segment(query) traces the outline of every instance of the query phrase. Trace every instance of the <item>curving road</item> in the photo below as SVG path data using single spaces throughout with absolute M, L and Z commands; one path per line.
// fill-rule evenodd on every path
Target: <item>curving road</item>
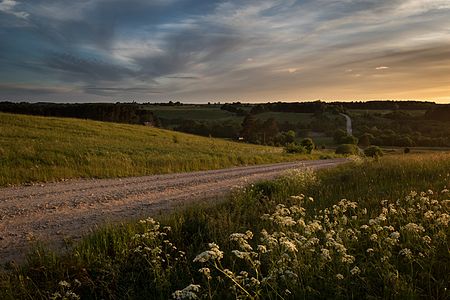
M 343 116 L 346 118 L 346 130 L 348 135 L 353 135 L 352 132 L 352 123 L 351 119 L 348 115 L 341 113 L 339 114 Z
M 345 158 L 332 160 L 304 161 L 242 167 L 208 171 L 126 178 L 121 179 L 77 180 L 70 181 L 0 189 L 0 261 L 22 260 L 26 252 L 35 241 L 45 241 L 48 245 L 56 248 L 62 245 L 64 239 L 78 239 L 97 226 L 149 216 L 172 210 L 188 203 L 203 200 L 214 201 L 225 195 L 231 188 L 260 180 L 274 178 L 289 169 L 303 169 L 307 168 L 318 169 L 332 167 L 346 162 Z

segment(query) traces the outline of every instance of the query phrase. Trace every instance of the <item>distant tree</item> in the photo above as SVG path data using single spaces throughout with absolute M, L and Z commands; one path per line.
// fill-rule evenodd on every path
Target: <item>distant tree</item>
M 414 143 L 412 139 L 408 136 L 399 136 L 395 144 L 397 144 L 394 146 L 399 146 L 410 147 L 414 145 Z
M 370 146 L 373 140 L 374 140 L 374 136 L 372 134 L 368 133 L 365 133 L 359 137 L 358 145 L 362 147 L 366 147 Z
M 315 147 L 314 143 L 311 138 L 305 138 L 301 141 L 300 145 L 304 147 L 307 153 L 310 154 L 314 148 Z
M 255 142 L 257 139 L 258 123 L 256 119 L 253 115 L 250 114 L 245 117 L 243 122 L 242 125 L 242 131 L 241 129 L 240 135 L 247 141 L 251 142 Z
M 264 122 L 262 126 L 263 138 L 264 143 L 271 141 L 272 143 L 275 137 L 279 132 L 278 125 L 275 119 L 273 118 L 269 118 Z
M 337 143 L 341 143 L 341 139 L 347 136 L 347 132 L 342 129 L 339 129 L 335 131 L 333 137 L 335 142 Z

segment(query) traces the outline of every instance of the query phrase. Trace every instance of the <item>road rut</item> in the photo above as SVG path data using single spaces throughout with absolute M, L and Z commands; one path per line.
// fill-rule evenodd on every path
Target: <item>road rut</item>
M 303 169 L 307 168 L 318 169 L 332 167 L 346 162 L 345 158 L 315 161 L 302 161 L 243 167 L 206 171 L 114 179 L 83 179 L 16 187 L 4 188 L 0 189 L 0 262 L 21 261 L 32 244 L 36 241 L 42 241 L 52 247 L 60 247 L 65 239 L 77 240 L 98 226 L 154 215 L 171 210 L 194 201 L 219 199 L 227 194 L 232 187 L 251 183 L 260 180 L 271 179 L 290 169 Z

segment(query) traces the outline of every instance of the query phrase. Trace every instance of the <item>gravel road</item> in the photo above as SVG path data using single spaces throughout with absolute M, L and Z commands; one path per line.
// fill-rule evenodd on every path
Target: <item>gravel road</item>
M 331 159 L 333 160 L 305 161 L 243 167 L 207 171 L 115 179 L 85 179 L 0 189 L 0 262 L 21 261 L 32 244 L 40 240 L 52 247 L 60 247 L 65 239 L 77 240 L 97 226 L 150 216 L 171 210 L 194 201 L 218 200 L 225 195 L 232 187 L 274 177 L 289 169 L 309 168 L 316 169 L 331 167 L 344 163 L 346 159 Z

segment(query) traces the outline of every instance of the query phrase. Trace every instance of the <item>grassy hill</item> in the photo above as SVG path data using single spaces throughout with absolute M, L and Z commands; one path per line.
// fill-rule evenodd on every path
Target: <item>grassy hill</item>
M 261 146 L 230 142 L 224 140 L 202 137 L 142 126 L 100 122 L 75 119 L 40 117 L 0 113 L 0 186 L 33 182 L 59 180 L 68 178 L 89 177 L 102 178 L 131 176 L 222 168 L 240 165 L 278 162 L 311 157 L 320 157 L 319 152 L 313 156 L 287 155 L 279 148 Z

